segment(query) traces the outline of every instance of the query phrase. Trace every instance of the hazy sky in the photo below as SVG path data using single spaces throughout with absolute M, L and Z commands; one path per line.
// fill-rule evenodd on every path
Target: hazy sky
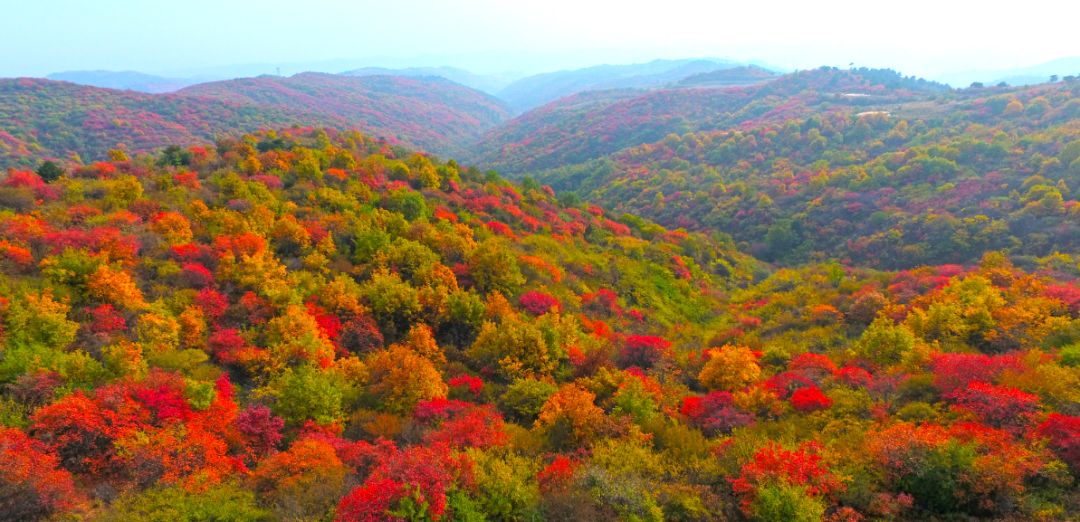
M 1080 41 L 1075 28 L 1080 3 L 1063 0 L 1028 0 L 1021 2 L 934 0 L 879 1 L 869 0 L 812 1 L 628 0 L 378 0 L 0 0 L 0 76 L 36 76 L 71 69 L 138 70 L 161 73 L 191 72 L 235 64 L 327 61 L 321 66 L 333 70 L 365 65 L 455 65 L 485 72 L 509 71 L 532 72 L 606 62 L 621 63 L 668 57 L 717 57 L 760 61 L 786 68 L 844 65 L 889 66 L 908 74 L 934 75 L 953 70 L 998 69 L 1080 55 Z

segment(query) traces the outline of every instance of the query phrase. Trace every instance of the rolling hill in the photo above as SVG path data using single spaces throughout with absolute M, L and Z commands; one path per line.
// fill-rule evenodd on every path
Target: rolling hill
M 0 79 L 0 160 L 7 165 L 27 164 L 41 157 L 69 159 L 76 154 L 83 162 L 107 158 L 107 150 L 121 146 L 131 152 L 146 151 L 172 144 L 191 144 L 206 141 L 209 136 L 228 134 L 247 128 L 257 128 L 271 124 L 288 125 L 321 120 L 316 115 L 304 112 L 288 111 L 173 94 L 156 95 L 129 91 L 119 91 L 40 79 Z
M 933 97 L 948 90 L 946 86 L 903 76 L 888 70 L 843 70 L 824 68 L 788 74 L 767 82 L 746 86 L 667 88 L 641 91 L 623 90 L 585 92 L 564 98 L 520 116 L 486 134 L 465 157 L 473 163 L 489 165 L 508 175 L 513 175 L 585 161 L 641 144 L 655 142 L 670 134 L 752 126 L 800 115 L 833 111 L 870 110 Z
M 503 104 L 493 97 L 439 77 L 347 76 L 316 73 L 304 73 L 288 77 L 266 76 L 200 84 L 183 89 L 176 94 L 296 111 L 303 111 L 346 122 L 351 126 L 363 128 L 374 134 L 398 139 L 438 154 L 457 153 L 461 144 L 471 140 L 505 120 L 509 113 Z
M 269 126 L 318 125 L 346 128 L 357 127 L 444 155 L 460 150 L 460 146 L 506 118 L 508 112 L 495 98 L 439 78 L 351 77 L 322 74 L 304 74 L 288 78 L 264 77 L 203 84 L 168 94 L 152 94 L 104 89 L 40 79 L 0 79 L 0 157 L 5 164 L 20 164 L 39 156 L 66 159 L 76 154 L 87 162 L 104 158 L 108 150 L 121 145 L 133 153 L 169 145 L 202 142 L 214 136 L 241 133 Z
M 1080 292 L 1074 276 L 1046 267 L 1026 272 L 996 253 L 972 263 L 887 272 L 842 265 L 834 260 L 774 270 L 739 252 L 725 236 L 669 229 L 632 214 L 616 216 L 591 203 L 565 201 L 533 180 L 517 184 L 351 131 L 290 128 L 219 140 L 171 152 L 80 166 L 48 181 L 23 170 L 0 176 L 0 505 L 0 518 L 11 520 L 157 521 L 162 520 L 572 520 L 839 521 L 882 520 L 1066 520 L 1079 504 L 1076 441 L 1080 435 Z M 755 135 L 764 152 L 780 136 Z M 821 121 L 821 135 L 838 139 Z
M 687 59 L 683 60 L 657 60 L 642 64 L 616 65 L 604 65 L 574 70 L 560 71 L 535 75 L 520 79 L 505 87 L 497 95 L 516 111 L 522 112 L 544 105 L 560 98 L 586 91 L 634 88 L 654 88 L 677 82 L 691 75 L 737 66 L 731 62 L 708 59 Z
M 0 172 L 0 521 L 387 520 L 794 521 L 1069 520 L 1080 508 L 1080 82 L 957 90 L 885 70 L 823 68 L 778 76 L 747 68 L 711 71 L 664 84 L 577 92 L 516 118 L 496 99 L 441 78 L 307 74 L 214 82 L 163 96 L 31 79 L 0 80 L 0 163 L 13 167 Z M 462 163 L 429 153 L 473 148 Z
M 709 87 L 743 85 L 749 85 L 766 82 L 775 78 L 778 73 L 756 66 L 740 66 L 691 75 L 680 80 L 676 85 L 685 87 L 694 86 L 705 86 Z
M 1030 261 L 1048 256 L 1080 254 L 1080 181 L 1080 82 L 1015 89 L 974 89 L 952 93 L 932 101 L 916 100 L 879 107 L 833 107 L 811 114 L 791 109 L 780 118 L 758 120 L 753 126 L 675 135 L 579 165 L 532 174 L 539 181 L 621 210 L 646 216 L 666 225 L 725 232 L 734 236 L 742 249 L 765 259 L 791 265 L 831 257 L 861 266 L 908 268 L 923 264 L 970 263 L 989 251 L 1001 250 Z

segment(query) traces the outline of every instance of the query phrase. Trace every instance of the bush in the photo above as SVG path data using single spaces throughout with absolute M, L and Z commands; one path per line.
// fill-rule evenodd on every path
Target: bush
M 247 522 L 267 521 L 271 519 L 269 512 L 258 507 L 253 493 L 229 484 L 223 484 L 197 492 L 189 492 L 179 487 L 152 489 L 141 492 L 132 492 L 120 497 L 111 508 L 100 516 L 100 520 L 119 522 L 206 522 L 224 521 Z

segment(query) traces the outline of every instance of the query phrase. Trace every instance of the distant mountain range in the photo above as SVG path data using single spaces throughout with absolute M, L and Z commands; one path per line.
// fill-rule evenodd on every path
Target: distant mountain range
M 517 78 L 506 75 L 484 75 L 453 67 L 419 67 L 398 69 L 378 67 L 366 67 L 340 73 L 347 76 L 393 76 L 416 77 L 440 77 L 489 94 L 496 95 L 504 88 Z
M 585 91 L 624 88 L 654 88 L 677 83 L 691 76 L 742 66 L 741 63 L 716 59 L 686 59 L 682 60 L 658 60 L 646 63 L 621 65 L 604 65 L 573 70 L 558 71 L 523 77 L 510 74 L 479 74 L 455 67 L 417 67 L 401 68 L 367 67 L 348 70 L 339 74 L 354 77 L 381 76 L 394 76 L 416 78 L 439 77 L 500 98 L 514 113 L 520 113 L 563 97 Z M 172 92 L 188 86 L 206 82 L 232 79 L 226 70 L 206 70 L 192 76 L 178 77 L 166 77 L 130 71 L 74 71 L 52 74 L 46 78 L 97 87 L 153 93 Z M 276 70 L 270 65 L 236 67 L 238 76 L 254 76 Z
M 716 86 L 726 83 L 735 75 L 744 75 L 735 84 L 745 83 L 756 75 L 758 80 L 766 79 L 768 72 L 787 72 L 778 68 L 757 63 L 713 58 L 660 60 L 644 63 L 599 66 L 529 75 L 511 73 L 481 74 L 457 67 L 441 66 L 413 67 L 371 67 L 350 68 L 347 60 L 288 64 L 249 64 L 156 74 L 133 71 L 68 71 L 51 74 L 45 78 L 98 87 L 154 93 L 172 92 L 193 84 L 274 73 L 289 75 L 307 71 L 341 72 L 345 76 L 395 76 L 414 77 L 437 76 L 500 98 L 517 114 L 563 97 L 583 91 L 625 88 L 653 88 L 675 84 Z M 1004 69 L 959 71 L 929 77 L 957 88 L 964 88 L 976 81 L 991 86 L 1003 82 L 1009 85 L 1030 85 L 1046 82 L 1053 75 L 1060 77 L 1080 75 L 1080 57 L 1065 57 L 1034 65 Z M 735 69 L 725 75 L 718 71 Z
M 990 86 L 1002 83 L 1015 86 L 1032 85 L 1047 82 L 1051 76 L 1057 76 L 1061 78 L 1068 76 L 1080 76 L 1080 57 L 1065 57 L 1032 66 L 998 70 L 961 72 L 941 76 L 936 79 L 950 84 L 955 87 L 967 87 L 976 81 Z
M 942 105 L 933 100 L 950 87 L 886 70 L 826 68 L 783 74 L 760 67 L 713 59 L 655 61 L 629 65 L 608 65 L 537 75 L 510 82 L 508 77 L 487 76 L 449 67 L 397 69 L 362 68 L 340 74 L 304 73 L 287 77 L 269 75 L 186 85 L 187 80 L 127 72 L 86 71 L 59 74 L 52 77 L 108 85 L 109 89 L 41 79 L 0 80 L 0 165 L 20 164 L 35 156 L 97 160 L 117 145 L 139 152 L 175 143 L 195 143 L 215 136 L 293 125 L 355 128 L 440 155 L 450 155 L 513 175 L 578 163 L 676 135 L 734 127 L 744 128 L 816 113 L 888 112 L 922 99 L 930 109 Z M 1077 62 L 1061 60 L 1025 72 L 1066 71 Z M 157 94 L 136 91 L 174 91 Z
M 497 94 L 516 112 L 522 112 L 579 92 L 608 89 L 647 88 L 659 87 L 678 82 L 692 75 L 735 67 L 742 64 L 727 61 L 710 59 L 689 59 L 685 60 L 658 60 L 642 64 L 618 65 L 603 65 L 581 69 L 540 74 L 523 78 L 509 85 Z
M 170 78 L 152 75 L 134 71 L 97 71 L 69 71 L 47 75 L 47 79 L 74 83 L 84 85 L 121 90 L 129 90 L 150 93 L 158 93 L 173 92 L 187 86 L 199 83 L 199 80 L 191 78 Z

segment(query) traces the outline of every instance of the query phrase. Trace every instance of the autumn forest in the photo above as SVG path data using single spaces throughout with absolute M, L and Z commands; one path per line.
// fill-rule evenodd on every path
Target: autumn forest
M 1080 82 L 1073 76 L 1027 86 L 950 86 L 882 69 L 826 67 L 786 73 L 694 63 L 629 81 L 625 73 L 531 107 L 514 106 L 495 95 L 432 76 L 302 74 L 205 83 L 162 95 L 39 79 L 0 79 L 0 459 L 0 521 L 694 521 L 1073 520 L 1080 508 Z M 556 97 L 539 80 L 518 85 L 515 101 Z

